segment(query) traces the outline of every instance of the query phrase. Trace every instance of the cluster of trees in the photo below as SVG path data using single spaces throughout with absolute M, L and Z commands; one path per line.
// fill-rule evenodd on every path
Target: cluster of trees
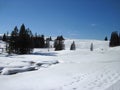
M 13 31 L 12 31 L 10 36 L 9 37 L 7 33 L 7 35 L 5 34 L 4 33 L 3 40 L 4 41 L 6 41 L 6 49 L 9 54 L 11 53 L 22 54 L 28 54 L 32 52 L 34 47 L 33 44 L 33 35 L 30 29 L 28 28 L 26 29 L 24 24 L 22 24 L 20 28 L 20 31 L 17 27 L 16 25 Z
M 109 46 L 112 47 L 116 46 L 120 46 L 120 33 L 119 35 L 117 31 L 114 32 L 112 32 L 111 35 Z
M 66 40 L 62 37 L 64 36 L 57 36 L 57 37 L 54 42 L 54 45 L 55 51 L 62 50 L 66 49 L 65 48 L 64 40 Z
M 20 31 L 17 27 L 16 25 L 13 31 L 12 31 L 10 35 L 8 35 L 8 33 L 3 35 L 3 36 L 2 40 L 6 42 L 6 50 L 10 55 L 10 53 L 23 54 L 27 54 L 32 53 L 34 48 L 44 48 L 45 46 L 45 42 L 44 35 L 39 35 L 35 34 L 35 36 L 34 36 L 29 28 L 26 29 L 24 24 L 22 24 L 20 28 Z
M 45 40 L 44 35 L 39 35 L 35 34 L 37 35 L 33 36 L 33 39 L 34 43 L 33 41 L 34 47 L 35 48 L 44 48 L 45 46 Z
M 24 24 L 22 24 L 19 30 L 16 25 L 13 31 L 12 31 L 10 35 L 8 35 L 8 33 L 3 35 L 2 40 L 5 41 L 6 41 L 6 51 L 9 53 L 23 54 L 27 54 L 32 53 L 34 48 L 51 48 L 52 46 L 50 45 L 50 41 L 53 41 L 51 37 L 45 39 L 44 35 L 37 35 L 36 33 L 34 36 L 29 28 L 26 29 Z M 64 45 L 65 38 L 64 40 L 63 36 L 56 36 L 58 37 L 54 40 L 54 44 L 53 46 L 55 49 L 55 51 L 62 50 L 66 49 L 65 48 L 65 43 Z M 112 31 L 110 40 L 109 45 L 110 47 L 119 46 L 120 46 L 120 34 L 117 33 L 119 32 L 113 32 Z M 70 47 L 70 50 L 76 50 L 76 46 L 74 40 Z M 91 43 L 90 47 L 90 51 L 93 51 L 93 43 Z M 106 36 L 104 40 L 107 41 L 108 39 Z
M 3 36 L 2 40 L 6 42 L 6 50 L 10 55 L 10 53 L 23 54 L 28 54 L 32 53 L 34 48 L 51 48 L 52 46 L 50 45 L 50 41 L 53 41 L 51 37 L 45 39 L 44 35 L 36 35 L 38 34 L 33 35 L 31 30 L 28 28 L 26 29 L 25 25 L 23 23 L 20 28 L 19 30 L 16 25 L 13 31 L 12 31 L 10 35 L 8 35 L 8 33 L 3 35 Z M 64 36 L 58 36 L 54 41 L 54 47 L 57 52 L 57 50 L 61 50 L 65 49 L 64 40 L 66 40 L 62 37 Z

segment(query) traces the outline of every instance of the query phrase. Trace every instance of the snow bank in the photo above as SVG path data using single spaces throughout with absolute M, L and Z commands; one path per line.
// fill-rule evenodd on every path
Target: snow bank
M 31 71 L 36 70 L 35 67 L 25 67 L 21 68 L 4 68 L 1 73 L 1 75 L 9 75 L 18 73 L 23 72 Z
M 5 62 L 3 66 L 3 63 L 1 67 L 0 66 L 0 71 L 1 75 L 9 75 L 18 73 L 23 72 L 31 71 L 39 69 L 42 67 L 42 68 L 46 68 L 51 65 L 59 63 L 57 60 L 43 61 L 38 61 L 40 62 L 36 61 L 38 62 L 32 61 L 15 61 L 17 60 L 10 62 L 6 63 Z
M 26 66 L 30 66 L 32 64 L 30 62 L 20 61 L 14 61 L 10 63 L 5 67 L 15 68 L 13 67 L 17 68 L 16 67 L 20 68 Z
M 47 61 L 35 62 L 31 62 L 31 61 L 28 63 L 27 64 L 28 61 L 23 61 L 18 63 L 17 61 L 17 63 L 15 62 L 9 64 L 9 68 L 8 66 L 4 67 L 0 67 L 1 75 L 9 75 L 18 73 L 23 72 L 31 71 L 39 69 L 41 67 L 45 67 L 45 68 L 51 65 L 59 63 L 57 60 L 52 60 L 54 61 Z M 30 64 L 31 63 L 31 66 Z

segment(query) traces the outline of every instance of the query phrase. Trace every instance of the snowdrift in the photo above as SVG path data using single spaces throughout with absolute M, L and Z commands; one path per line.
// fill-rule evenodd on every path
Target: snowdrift
M 9 75 L 18 73 L 23 72 L 31 71 L 36 70 L 35 67 L 25 67 L 21 68 L 5 68 L 1 71 L 1 75 Z
M 0 71 L 1 75 L 9 75 L 23 72 L 32 71 L 37 70 L 42 67 L 46 68 L 51 65 L 60 63 L 56 60 L 52 60 L 54 61 L 51 60 L 49 61 L 43 61 L 39 62 L 27 61 L 21 61 L 17 62 L 19 61 L 15 62 L 15 61 L 11 63 L 9 63 L 9 64 L 2 67 L 0 67 Z

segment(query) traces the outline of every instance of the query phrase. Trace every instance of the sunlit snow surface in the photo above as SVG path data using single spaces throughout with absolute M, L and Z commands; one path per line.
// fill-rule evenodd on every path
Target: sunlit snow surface
M 67 39 L 66 41 L 65 39 L 65 44 L 66 50 L 60 51 L 54 51 L 54 49 L 50 49 L 48 53 L 48 49 L 35 49 L 33 54 L 29 55 L 12 55 L 10 56 L 5 53 L 1 54 L 0 55 L 0 73 L 1 71 L 0 80 L 0 90 L 120 90 L 120 47 L 109 48 L 109 42 L 94 40 L 84 40 L 74 39 L 76 46 L 76 50 L 74 51 L 70 51 L 70 46 L 73 41 L 73 39 Z M 92 42 L 93 44 L 94 50 L 90 52 L 90 46 Z M 10 73 L 8 72 L 13 72 L 12 75 L 7 75 Z M 2 42 L 1 41 L 0 45 L 4 46 Z

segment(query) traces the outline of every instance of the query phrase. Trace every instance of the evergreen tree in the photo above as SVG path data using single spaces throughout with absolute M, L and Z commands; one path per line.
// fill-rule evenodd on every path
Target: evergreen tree
M 74 40 L 73 43 L 71 45 L 70 50 L 76 50 L 76 46 Z
M 112 47 L 120 45 L 119 39 L 118 32 L 112 32 L 111 35 L 109 46 Z
M 9 42 L 9 52 L 20 54 L 26 54 L 31 53 L 32 49 L 33 51 L 32 42 L 33 44 L 32 39 L 32 33 L 29 29 L 25 29 L 24 23 L 23 25 L 22 23 L 19 33 L 16 25 L 16 27 L 15 27 L 11 34 L 11 36 Z
M 30 29 L 28 29 L 30 28 L 26 29 L 26 38 L 27 38 L 26 42 L 27 46 L 26 45 L 27 49 L 26 47 L 27 50 L 27 53 L 32 53 L 33 52 L 34 44 L 33 39 L 33 35 Z
M 120 32 L 119 34 L 119 46 L 120 44 Z
M 107 35 L 104 40 L 107 41 L 108 41 Z
M 9 35 L 8 37 L 9 33 L 7 31 L 6 38 L 6 52 L 9 52 L 10 48 L 9 50 Z
M 25 29 L 25 25 L 23 23 L 20 28 L 19 37 L 19 52 L 17 53 L 22 54 L 26 54 L 27 52 L 26 48 L 28 48 L 25 46 L 28 46 L 26 40 L 27 42 L 27 38 L 26 34 L 27 34 Z
M 50 38 L 50 41 L 52 41 L 52 37 L 50 36 L 49 40 Z
M 63 37 L 59 36 L 58 36 L 56 40 L 55 38 L 54 45 L 55 51 L 62 50 L 66 49 L 65 48 L 64 40 Z
M 4 33 L 2 40 L 5 41 L 7 40 L 6 34 Z
M 91 43 L 90 47 L 90 51 L 93 51 L 93 43 Z
M 15 27 L 11 34 L 9 41 L 9 47 L 10 51 L 8 52 L 12 53 L 16 53 L 17 51 L 18 42 L 17 44 L 18 36 L 18 29 L 16 25 Z
M 45 42 L 44 35 L 41 35 L 40 41 L 41 45 L 41 48 L 44 48 L 45 46 Z

